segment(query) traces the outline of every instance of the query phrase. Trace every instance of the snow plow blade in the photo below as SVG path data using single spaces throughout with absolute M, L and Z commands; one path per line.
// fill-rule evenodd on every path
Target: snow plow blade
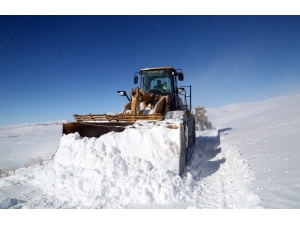
M 77 132 L 83 137 L 95 137 L 97 138 L 105 134 L 113 131 L 116 132 L 123 132 L 126 126 L 133 125 L 135 121 L 144 120 L 162 120 L 162 115 L 157 113 L 152 115 L 135 115 L 121 114 L 117 115 L 101 114 L 95 114 L 79 115 L 77 114 L 73 115 L 76 122 L 68 123 L 63 124 L 63 134 L 68 134 Z
M 134 115 L 122 114 L 118 115 L 98 114 L 78 115 L 73 115 L 76 122 L 68 123 L 63 124 L 63 134 L 68 134 L 77 132 L 83 137 L 93 137 L 98 138 L 103 135 L 112 131 L 116 132 L 120 132 L 124 131 L 126 126 L 133 125 L 135 121 L 144 120 L 162 120 L 161 114 L 145 115 Z
M 63 131 L 62 133 L 68 135 L 66 134 L 74 133 L 78 132 L 82 137 L 93 137 L 98 138 L 103 135 L 110 132 L 114 131 L 115 132 L 120 132 L 124 131 L 126 126 L 131 125 L 134 123 L 132 122 L 118 122 L 98 123 L 86 123 L 74 122 L 72 123 L 64 123 L 63 126 Z

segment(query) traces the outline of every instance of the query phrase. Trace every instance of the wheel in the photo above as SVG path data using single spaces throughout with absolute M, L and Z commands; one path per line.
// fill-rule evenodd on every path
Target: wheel
M 195 145 L 196 139 L 196 129 L 195 122 L 195 118 L 193 118 L 193 125 L 194 123 L 193 130 L 193 147 Z
M 185 112 L 180 110 L 176 110 L 178 111 L 171 111 L 167 112 L 167 114 L 165 116 L 165 120 L 173 120 L 182 122 L 184 124 L 187 120 L 187 116 Z
M 211 130 L 212 128 L 212 123 L 210 122 L 208 122 L 208 129 Z
M 190 142 L 189 137 L 189 127 L 187 122 L 184 122 L 184 129 L 185 143 L 186 153 L 187 155 L 188 148 L 190 143 L 188 142 Z
M 193 147 L 195 144 L 195 119 L 193 115 L 191 114 L 186 116 L 188 116 L 188 147 Z
M 204 129 L 201 121 L 198 121 L 198 127 L 199 131 L 203 131 Z

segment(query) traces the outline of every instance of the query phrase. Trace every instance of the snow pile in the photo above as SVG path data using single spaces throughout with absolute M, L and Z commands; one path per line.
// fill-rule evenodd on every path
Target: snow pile
M 151 162 L 157 169 L 172 169 L 174 164 L 179 156 L 179 124 L 168 124 L 165 122 L 141 122 L 134 124 L 131 128 L 125 129 L 125 131 L 118 133 L 111 132 L 100 137 L 99 139 L 95 138 L 81 138 L 78 134 L 67 136 L 64 135 L 61 140 L 60 146 L 56 155 L 56 161 L 67 166 L 72 165 L 94 169 L 93 165 L 97 166 L 97 162 L 89 162 L 87 166 L 81 163 L 87 163 L 86 161 L 82 162 L 83 158 L 91 158 L 91 160 L 100 161 L 108 154 L 109 156 L 119 153 L 124 157 L 137 157 Z M 92 152 L 90 154 L 88 148 Z M 173 129 L 168 127 L 174 127 Z
M 43 190 L 51 195 L 56 195 L 59 200 L 73 203 L 67 207 L 76 207 L 80 201 L 81 207 L 88 208 L 122 208 L 130 203 L 134 200 L 135 203 L 169 203 L 179 201 L 188 196 L 181 194 L 182 179 L 173 172 L 167 170 L 172 168 L 174 163 L 178 164 L 179 151 L 178 140 L 179 124 L 173 124 L 166 122 L 151 122 L 141 121 L 133 125 L 136 128 L 129 128 L 120 133 L 116 133 L 112 132 L 104 135 L 99 138 L 82 138 L 78 133 L 65 135 L 61 139 L 60 145 L 54 160 L 42 170 L 41 174 L 37 177 L 39 185 Z M 170 126 L 176 128 L 171 130 Z

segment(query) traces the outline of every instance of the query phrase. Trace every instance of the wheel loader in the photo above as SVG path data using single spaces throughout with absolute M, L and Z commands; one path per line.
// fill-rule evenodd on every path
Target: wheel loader
M 81 115 L 73 114 L 75 122 L 67 123 L 63 124 L 63 134 L 68 134 L 77 132 L 83 137 L 98 137 L 110 132 L 121 132 L 140 120 L 155 121 L 171 121 L 179 118 L 180 124 L 177 128 L 179 132 L 178 138 L 180 143 L 177 164 L 172 168 L 179 176 L 183 172 L 185 164 L 191 156 L 192 149 L 195 143 L 195 119 L 192 113 L 191 98 L 191 85 L 178 87 L 177 81 L 184 81 L 184 76 L 181 69 L 175 69 L 170 66 L 163 66 L 165 67 L 143 68 L 135 73 L 133 79 L 135 85 L 140 81 L 140 87 L 131 89 L 128 95 L 125 90 L 118 91 L 120 96 L 124 96 L 128 99 L 128 103 L 124 106 L 122 112 L 113 114 L 91 114 Z
M 196 107 L 195 108 L 195 115 L 194 113 L 195 121 L 195 126 L 199 129 L 197 130 L 202 131 L 204 130 L 204 125 L 206 128 L 207 129 L 212 129 L 212 123 L 208 121 L 208 117 L 205 115 L 206 111 L 206 109 L 202 106 L 198 106 Z

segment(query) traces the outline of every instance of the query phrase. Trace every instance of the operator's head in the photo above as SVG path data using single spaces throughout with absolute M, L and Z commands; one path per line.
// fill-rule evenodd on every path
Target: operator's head
M 157 84 L 160 85 L 161 84 L 161 80 L 157 80 Z

